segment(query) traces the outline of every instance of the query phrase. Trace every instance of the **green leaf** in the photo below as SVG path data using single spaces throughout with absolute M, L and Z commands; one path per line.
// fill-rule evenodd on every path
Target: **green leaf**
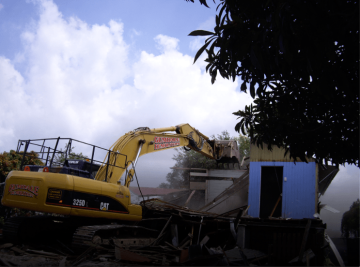
M 257 95 L 260 96 L 261 96 L 264 91 L 264 87 L 263 84 L 258 82 L 259 85 L 257 91 Z
M 206 72 L 208 72 L 209 67 L 210 69 L 211 64 L 210 62 L 206 67 Z
M 212 36 L 208 38 L 204 41 L 207 42 L 211 42 L 214 38 L 215 40 L 216 36 Z
M 235 131 L 239 132 L 240 130 L 241 122 L 240 122 L 238 123 L 237 123 L 235 127 Z
M 223 17 L 222 16 L 222 14 L 226 6 L 224 3 L 223 4 L 222 2 L 223 6 L 220 10 L 219 14 L 219 18 Z M 221 23 L 220 22 L 220 26 L 223 25 L 224 20 L 226 16 L 225 15 Z
M 205 45 L 199 49 L 195 56 L 194 60 L 194 64 L 196 61 L 207 47 L 210 43 L 210 42 L 206 43 L 205 44 Z
M 246 94 L 247 86 L 246 88 L 246 83 L 244 80 L 243 83 L 241 85 L 241 91 L 245 92 Z
M 254 87 L 255 83 L 253 80 L 250 84 L 250 94 L 252 98 L 255 98 L 255 85 Z
M 216 79 L 217 74 L 217 70 L 215 69 L 211 75 L 212 79 L 211 77 L 211 82 L 213 85 Z
M 221 31 L 222 30 L 231 29 L 229 28 L 234 28 L 234 25 L 232 24 L 227 24 L 225 25 L 220 25 L 222 26 L 218 27 L 218 31 L 217 32 Z
M 215 40 L 212 45 L 210 47 L 209 52 L 211 52 L 207 54 L 214 54 L 214 49 L 216 42 Z
M 241 126 L 241 131 L 243 135 L 246 135 L 246 132 L 244 126 L 245 128 L 245 126 L 244 122 Z
M 214 35 L 215 33 L 203 30 L 194 30 L 196 31 L 192 31 L 189 35 L 190 36 L 201 36 Z
M 225 18 L 227 17 L 224 16 L 220 23 L 220 27 L 224 26 Z

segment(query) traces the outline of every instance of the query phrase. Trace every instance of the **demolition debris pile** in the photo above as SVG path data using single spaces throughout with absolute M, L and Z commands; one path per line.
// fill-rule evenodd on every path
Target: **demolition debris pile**
M 9 243 L 3 243 L 0 247 L 0 265 L 5 266 L 73 266 L 94 265 L 118 266 L 119 262 L 128 265 L 234 265 L 256 262 L 264 264 L 267 256 L 262 252 L 246 249 L 242 250 L 236 247 L 235 218 L 231 217 L 224 217 L 211 213 L 194 211 L 156 199 L 151 199 L 142 203 L 145 207 L 145 218 L 136 225 L 126 225 L 126 231 L 132 231 L 135 235 L 130 237 L 122 238 L 122 234 L 115 237 L 110 236 L 106 239 L 94 237 L 91 242 L 85 240 L 74 247 L 57 240 L 52 240 L 38 244 L 35 240 L 16 245 Z M 121 228 L 121 225 L 114 225 L 114 228 Z M 139 233 L 139 237 L 135 234 Z

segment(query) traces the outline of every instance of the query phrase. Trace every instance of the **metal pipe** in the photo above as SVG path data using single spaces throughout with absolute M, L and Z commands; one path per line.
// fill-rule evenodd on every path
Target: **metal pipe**
M 68 143 L 69 153 L 68 151 L 69 158 L 70 160 L 72 145 L 72 139 L 70 138 Z
M 105 182 L 107 182 L 108 178 L 107 180 L 108 176 L 108 171 L 110 156 L 111 152 L 109 149 L 108 153 L 107 164 L 106 169 Z
M 64 167 L 69 153 L 69 157 L 70 155 L 70 151 L 68 154 L 69 148 L 70 145 L 71 147 L 70 141 L 70 139 L 66 147 L 64 159 Z
M 45 166 L 47 166 L 48 160 L 49 159 L 50 147 L 48 147 L 48 149 L 46 161 Z
M 157 128 L 151 129 L 151 132 L 163 132 L 172 131 L 176 131 L 176 127 L 175 126 L 171 126 L 169 127 Z
M 22 145 L 23 145 L 22 140 L 20 140 L 19 139 L 17 148 L 16 153 L 19 153 Z
M 132 163 L 132 171 L 133 169 L 135 173 L 135 166 L 137 162 L 140 155 L 141 150 L 145 141 L 146 140 L 142 139 L 140 140 L 139 141 L 139 148 L 137 152 L 136 158 L 135 159 Z M 130 183 L 131 182 L 133 177 L 132 176 L 133 174 L 128 174 L 127 176 L 126 174 L 125 185 L 126 186 L 128 187 Z M 130 178 L 129 175 L 131 176 Z M 131 178 L 131 181 L 130 179 Z
M 93 146 L 92 157 L 91 156 L 90 170 L 90 177 L 91 177 L 93 162 L 94 154 L 95 150 L 95 146 Z
M 50 168 L 52 166 L 53 160 L 55 156 L 56 151 L 59 141 L 60 137 L 58 137 L 57 140 L 54 150 L 50 163 Z
M 134 169 L 137 162 L 142 148 L 144 143 L 145 143 L 145 140 L 140 140 L 139 143 L 140 144 L 139 147 L 136 157 L 133 163 L 133 167 Z
M 20 167 L 20 169 L 21 171 L 24 163 L 24 162 L 27 150 L 30 143 L 30 140 L 28 140 L 27 142 L 26 140 L 25 148 L 23 156 Z
M 44 139 L 41 149 L 40 154 L 42 152 L 41 160 L 42 159 L 43 159 L 45 148 L 44 143 L 45 145 L 45 139 Z

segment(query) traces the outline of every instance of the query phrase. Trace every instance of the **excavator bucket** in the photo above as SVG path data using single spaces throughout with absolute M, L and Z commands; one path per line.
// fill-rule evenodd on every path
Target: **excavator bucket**
M 234 140 L 215 140 L 214 142 L 216 157 L 217 155 L 217 162 L 220 163 L 239 163 L 241 162 L 240 157 L 240 153 L 239 151 L 237 142 Z

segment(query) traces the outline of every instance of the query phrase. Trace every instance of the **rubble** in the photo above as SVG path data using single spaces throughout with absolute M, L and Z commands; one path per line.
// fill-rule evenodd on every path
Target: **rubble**
M 98 237 L 91 242 L 84 243 L 82 247 L 73 247 L 69 244 L 65 244 L 56 239 L 48 244 L 12 244 L 0 239 L 0 266 L 117 266 L 121 265 L 132 266 L 168 266 L 172 265 L 181 266 L 224 266 L 275 265 L 279 264 L 277 256 L 286 251 L 270 247 L 254 249 L 245 244 L 249 243 L 246 227 L 260 229 L 264 225 L 268 228 L 276 229 L 280 226 L 287 229 L 297 229 L 306 234 L 299 237 L 302 242 L 298 257 L 286 263 L 293 265 L 307 265 L 314 257 L 314 252 L 305 245 L 310 227 L 320 229 L 320 222 L 312 221 L 311 226 L 309 221 L 303 220 L 289 220 L 273 219 L 261 220 L 246 216 L 247 207 L 238 208 L 236 217 L 229 216 L 228 213 L 220 214 L 191 210 L 185 207 L 176 205 L 157 199 L 150 199 L 142 202 L 144 212 L 142 221 L 136 223 L 132 226 L 113 225 L 114 228 L 131 229 L 139 229 L 148 233 L 147 237 L 139 236 L 130 237 L 118 236 L 104 238 Z M 274 233 L 274 238 L 278 238 L 279 234 Z M 253 239 L 250 243 L 257 242 Z
M 118 236 L 112 238 L 95 240 L 95 244 L 84 244 L 82 249 L 72 248 L 70 244 L 65 244 L 56 239 L 50 244 L 36 244 L 36 242 L 27 244 L 18 244 L 6 243 L 6 240 L 0 239 L 0 266 L 94 266 L 99 265 L 104 266 L 133 265 L 157 265 L 161 266 L 176 265 L 201 265 L 205 262 L 209 265 L 226 265 L 231 260 L 223 249 L 229 248 L 235 244 L 235 240 L 231 236 L 230 225 L 235 219 L 231 217 L 223 217 L 211 213 L 194 211 L 187 208 L 168 203 L 158 199 L 150 199 L 142 203 L 146 211 L 143 220 L 133 227 L 144 229 L 154 236 L 153 238 L 143 238 L 139 237 L 129 238 L 122 238 Z M 215 243 L 219 249 L 211 248 Z

